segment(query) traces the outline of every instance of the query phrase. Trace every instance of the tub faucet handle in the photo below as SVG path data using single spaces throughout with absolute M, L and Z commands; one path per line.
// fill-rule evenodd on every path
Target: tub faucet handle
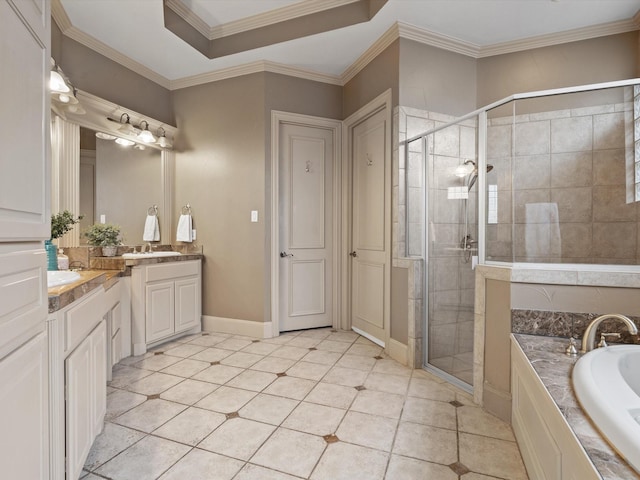
M 576 342 L 575 338 L 571 337 L 570 337 L 569 341 L 569 345 L 567 347 L 565 351 L 566 355 L 571 356 L 575 356 L 579 353 L 576 347 Z
M 597 346 L 598 348 L 605 347 L 607 346 L 606 339 L 606 337 L 620 338 L 622 334 L 618 333 L 601 333 L 600 338 L 600 340 Z

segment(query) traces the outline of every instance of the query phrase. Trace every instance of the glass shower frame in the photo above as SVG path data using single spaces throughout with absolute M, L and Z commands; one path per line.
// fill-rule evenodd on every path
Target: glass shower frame
M 468 391 L 473 391 L 472 385 L 451 374 L 429 364 L 429 331 L 428 314 L 432 297 L 426 293 L 430 281 L 429 274 L 430 253 L 429 248 L 429 219 L 426 214 L 429 210 L 429 200 L 427 166 L 429 144 L 427 139 L 439 131 L 473 118 L 477 117 L 477 166 L 478 170 L 477 183 L 477 264 L 482 265 L 490 265 L 514 267 L 519 265 L 514 262 L 486 261 L 487 193 L 487 138 L 488 112 L 512 102 L 550 96 L 638 85 L 639 79 L 628 80 L 540 91 L 513 95 L 476 110 L 454 120 L 399 142 L 404 151 L 406 169 L 405 174 L 409 174 L 409 145 L 414 142 L 422 141 L 422 180 L 423 190 L 421 210 L 425 212 L 422 224 L 422 256 L 425 262 L 423 277 L 423 308 L 422 312 L 423 338 L 423 368 L 432 371 L 446 380 Z M 549 263 L 541 264 L 528 263 L 526 267 L 542 269 L 546 268 L 561 269 L 571 267 L 579 269 L 585 265 L 555 264 Z M 410 205 L 407 203 L 406 220 L 406 237 L 409 238 L 411 225 L 409 221 Z M 637 267 L 631 266 L 626 268 L 631 271 L 638 271 Z M 411 256 L 408 247 L 405 255 L 416 257 L 415 253 Z M 601 269 L 606 270 L 607 265 L 598 265 Z M 473 378 L 483 378 L 474 373 Z M 634 93 L 639 91 L 637 86 Z M 636 131 L 636 137 L 640 136 Z

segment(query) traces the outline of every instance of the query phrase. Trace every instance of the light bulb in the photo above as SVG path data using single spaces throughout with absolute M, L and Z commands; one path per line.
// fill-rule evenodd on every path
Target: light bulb
M 50 87 L 53 92 L 63 93 L 67 93 L 71 91 L 70 87 L 67 84 L 61 74 L 56 71 L 51 71 L 50 78 Z
M 117 143 L 122 146 L 129 147 L 127 146 L 131 146 L 135 144 L 135 142 L 130 140 L 118 137 L 115 141 Z

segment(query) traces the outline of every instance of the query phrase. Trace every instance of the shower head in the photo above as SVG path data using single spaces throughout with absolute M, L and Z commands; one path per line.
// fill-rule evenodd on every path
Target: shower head
M 471 173 L 469 179 L 468 187 L 468 191 L 470 191 L 477 179 L 478 173 L 477 167 L 474 162 L 474 169 Z M 489 164 L 487 164 L 487 173 L 493 170 L 493 165 Z

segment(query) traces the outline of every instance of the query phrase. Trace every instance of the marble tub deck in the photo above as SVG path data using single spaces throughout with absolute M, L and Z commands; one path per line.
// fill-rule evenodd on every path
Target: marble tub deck
M 590 458 L 604 480 L 629 480 L 640 479 L 639 475 L 618 455 L 597 430 L 580 406 L 571 385 L 571 373 L 574 365 L 579 357 L 573 357 L 563 354 L 569 342 L 566 338 L 517 334 L 513 334 L 529 361 Z

